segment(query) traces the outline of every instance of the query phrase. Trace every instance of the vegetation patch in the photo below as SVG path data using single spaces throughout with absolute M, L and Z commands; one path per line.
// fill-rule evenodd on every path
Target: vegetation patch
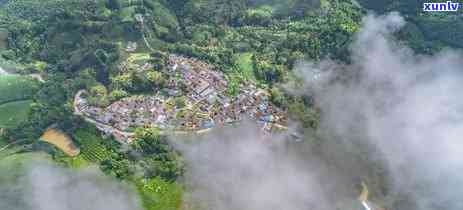
M 30 111 L 30 105 L 32 102 L 32 100 L 24 100 L 22 101 L 17 101 L 4 104 L 0 105 L 0 128 L 13 128 L 19 125 L 20 123 L 25 121 L 28 117 L 28 115 Z
M 177 183 L 173 182 L 167 182 L 160 178 L 155 177 L 147 180 L 140 180 L 136 182 L 136 185 L 142 201 L 145 210 L 173 210 L 180 209 L 182 202 L 182 197 L 183 191 L 181 187 Z
M 0 50 L 6 49 L 7 47 L 8 31 L 4 29 L 0 28 Z
M 5 141 L 4 135 L 3 137 L 1 133 L 0 136 L 0 148 L 1 148 L 7 144 L 6 139 Z
M 10 155 L 5 156 L 4 154 L 10 154 L 9 152 L 5 151 L 0 153 L 0 180 L 1 186 L 6 188 L 8 185 L 12 185 L 16 183 L 17 179 L 26 173 L 25 168 L 38 161 L 47 161 L 49 160 L 48 156 L 44 153 L 18 153 Z
M 10 75 L 0 75 L 0 104 L 22 100 L 30 99 L 36 91 L 38 87 L 38 83 L 31 78 L 26 77 L 22 76 Z
M 237 60 L 237 65 L 241 73 L 246 80 L 255 80 L 255 76 L 254 72 L 253 63 L 252 59 L 253 55 L 252 53 L 241 53 L 243 54 L 239 54 Z
M 137 65 L 142 65 L 146 63 L 151 57 L 150 58 L 150 54 L 144 53 L 134 53 L 130 55 L 130 56 L 127 60 L 127 62 L 131 64 L 132 63 L 139 64 Z

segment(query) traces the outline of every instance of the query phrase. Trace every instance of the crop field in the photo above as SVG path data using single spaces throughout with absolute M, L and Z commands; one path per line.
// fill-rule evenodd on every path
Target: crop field
M 32 102 L 32 100 L 24 100 L 20 101 L 17 101 L 4 104 L 0 105 L 0 128 L 11 128 L 19 125 L 19 124 L 27 119 L 29 111 L 30 111 L 30 105 Z
M 81 155 L 84 159 L 90 162 L 96 162 L 96 163 L 100 162 L 104 160 L 110 159 L 111 155 L 111 153 L 105 146 L 102 142 L 103 140 L 99 137 L 94 134 L 91 133 L 84 130 L 78 130 L 74 136 L 76 140 L 80 143 Z
M 33 79 L 21 76 L 11 75 L 0 75 L 0 104 L 4 104 L 4 103 L 22 100 L 30 99 L 34 93 L 36 88 L 38 84 Z

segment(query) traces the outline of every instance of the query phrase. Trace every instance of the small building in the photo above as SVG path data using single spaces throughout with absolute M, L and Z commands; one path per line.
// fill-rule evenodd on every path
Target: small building
M 201 92 L 200 96 L 202 97 L 206 97 L 214 93 L 215 91 L 215 89 L 214 88 L 209 86 L 210 87 L 208 87 L 204 90 Z
M 137 49 L 137 43 L 135 42 L 128 42 L 127 46 L 125 50 L 128 52 L 135 52 Z
M 194 90 L 196 94 L 201 95 L 203 91 L 204 91 L 211 85 L 208 82 L 203 79 L 199 79 L 195 84 Z

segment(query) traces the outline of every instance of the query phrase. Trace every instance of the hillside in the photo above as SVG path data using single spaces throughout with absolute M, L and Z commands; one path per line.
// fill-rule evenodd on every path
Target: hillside
M 124 184 L 130 185 L 139 196 L 139 207 L 148 210 L 222 210 L 301 209 L 322 210 L 372 208 L 423 210 L 446 209 L 442 203 L 452 203 L 447 210 L 458 209 L 458 204 L 446 188 L 448 183 L 441 183 L 422 160 L 436 155 L 435 165 L 460 184 L 452 170 L 439 165 L 447 161 L 460 170 L 460 162 L 442 154 L 453 154 L 454 136 L 459 136 L 460 104 L 453 95 L 459 91 L 461 56 L 456 50 L 463 48 L 463 17 L 460 13 L 423 13 L 421 2 L 414 0 L 104 0 L 0 0 L 0 159 L 0 167 L 10 168 L 17 154 L 43 152 L 61 167 L 79 171 L 93 167 Z M 43 133 L 52 130 L 60 131 L 50 139 L 39 140 Z M 442 145 L 429 140 L 424 133 L 443 140 Z M 428 154 L 422 147 L 435 148 Z M 437 196 L 440 200 L 419 200 Z M 424 192 L 425 186 L 432 186 L 432 191 Z M 419 173 L 427 173 L 429 177 L 421 177 Z M 7 180 L 0 176 L 0 185 Z M 438 194 L 439 189 L 449 194 Z

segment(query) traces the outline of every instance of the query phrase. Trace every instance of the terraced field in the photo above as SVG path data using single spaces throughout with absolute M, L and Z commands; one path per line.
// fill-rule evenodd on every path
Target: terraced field
M 76 140 L 76 141 L 80 143 L 81 156 L 86 160 L 90 162 L 94 162 L 98 163 L 104 160 L 110 159 L 111 155 L 111 153 L 105 146 L 102 142 L 101 138 L 93 134 L 83 130 L 78 130 L 74 136 Z

